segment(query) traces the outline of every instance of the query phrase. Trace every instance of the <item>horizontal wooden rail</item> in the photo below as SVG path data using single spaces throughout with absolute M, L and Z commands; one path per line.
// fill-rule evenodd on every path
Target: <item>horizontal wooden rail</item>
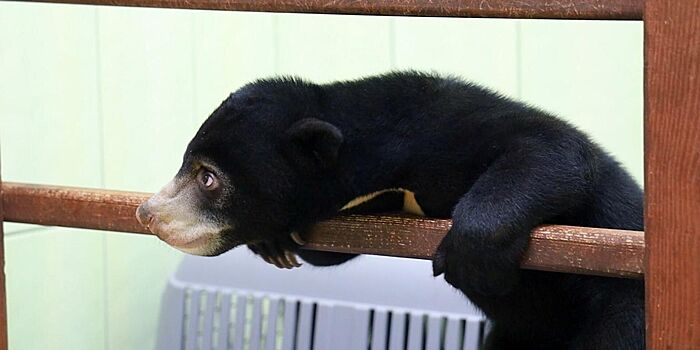
M 54 226 L 61 226 L 125 232 L 148 233 L 135 219 L 134 214 L 138 205 L 150 196 L 146 193 L 142 193 L 10 183 L 4 182 L 2 186 L 5 221 L 9 221 Z M 596 275 L 639 278 L 643 277 L 644 243 L 644 232 L 565 226 L 548 225 L 539 227 L 533 231 L 529 249 L 522 263 L 523 268 L 550 271 L 569 272 Z M 341 216 L 315 225 L 309 234 L 306 249 L 430 259 L 439 242 L 449 229 L 452 221 L 446 220 L 399 216 Z
M 632 20 L 641 20 L 643 12 L 643 0 L 578 0 L 568 1 L 546 0 L 373 0 L 165 0 L 38 0 L 42 2 L 147 7 L 195 9 L 244 11 L 343 14 L 374 15 L 425 16 L 458 17 L 519 18 L 565 19 Z

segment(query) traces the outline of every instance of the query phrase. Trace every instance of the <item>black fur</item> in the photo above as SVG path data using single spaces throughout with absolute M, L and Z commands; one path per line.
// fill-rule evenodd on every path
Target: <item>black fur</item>
M 642 190 L 614 159 L 575 128 L 549 114 L 461 80 L 411 72 L 404 72 L 323 85 L 287 78 L 263 80 L 250 84 L 230 96 L 209 118 L 192 141 L 186 157 L 205 157 L 215 162 L 229 176 L 235 192 L 221 215 L 227 216 L 236 228 L 225 236 L 229 243 L 222 252 L 242 242 L 285 241 L 289 232 L 302 230 L 315 222 L 334 216 L 343 205 L 357 196 L 388 188 L 403 188 L 413 191 L 427 216 L 453 218 L 453 226 L 436 253 L 433 270 L 466 295 L 495 323 L 487 341 L 486 349 L 644 349 L 644 294 L 642 281 L 524 270 L 518 268 L 532 228 L 543 223 L 643 230 Z M 300 255 L 315 264 L 328 265 L 346 261 L 353 256 L 300 251 Z

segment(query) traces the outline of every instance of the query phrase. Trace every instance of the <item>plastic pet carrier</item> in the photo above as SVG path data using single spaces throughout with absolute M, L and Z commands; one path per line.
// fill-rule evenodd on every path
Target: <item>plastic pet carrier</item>
M 214 258 L 186 256 L 168 283 L 162 300 L 157 350 L 207 350 L 211 349 L 234 350 L 280 349 L 285 350 L 368 350 L 420 349 L 437 350 L 476 350 L 481 343 L 485 329 L 484 317 L 457 291 L 444 282 L 444 278 L 433 278 L 430 261 L 372 256 L 362 256 L 339 266 L 322 268 L 307 265 L 291 270 L 281 270 L 262 261 L 243 247 Z

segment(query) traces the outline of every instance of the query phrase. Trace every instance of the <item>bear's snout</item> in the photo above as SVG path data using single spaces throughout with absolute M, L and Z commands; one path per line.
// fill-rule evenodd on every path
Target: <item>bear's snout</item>
M 147 206 L 148 200 L 140 205 L 139 206 L 136 211 L 136 217 L 138 222 L 143 226 L 150 231 L 150 227 L 149 227 L 152 222 L 154 217 L 153 215 L 148 208 L 148 204 Z
M 135 217 L 140 224 L 168 245 L 187 253 L 197 255 L 211 255 L 215 253 L 221 253 L 217 249 L 219 242 L 218 238 L 222 231 L 230 228 L 230 226 L 212 221 L 199 215 L 188 200 L 191 196 L 180 192 L 173 194 L 169 192 L 167 197 L 160 191 L 138 206 L 135 213 Z

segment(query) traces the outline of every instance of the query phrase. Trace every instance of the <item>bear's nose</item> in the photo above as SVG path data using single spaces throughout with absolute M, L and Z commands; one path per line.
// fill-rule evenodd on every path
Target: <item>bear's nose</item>
M 147 202 L 144 202 L 137 208 L 136 213 L 136 217 L 140 224 L 147 228 L 148 228 L 151 223 L 153 219 L 153 215 L 152 214 L 148 208 Z

